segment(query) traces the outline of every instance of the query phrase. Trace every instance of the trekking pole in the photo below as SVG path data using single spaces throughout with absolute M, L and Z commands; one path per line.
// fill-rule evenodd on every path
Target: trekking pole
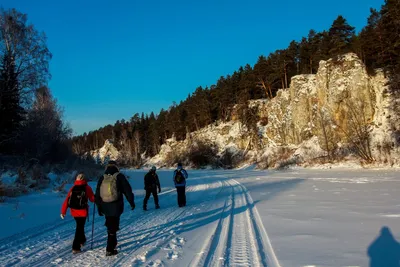
M 93 242 L 94 230 L 94 226 L 95 212 L 95 208 L 96 206 L 94 202 L 93 211 L 92 226 L 92 236 L 91 245 L 91 249 L 93 249 Z

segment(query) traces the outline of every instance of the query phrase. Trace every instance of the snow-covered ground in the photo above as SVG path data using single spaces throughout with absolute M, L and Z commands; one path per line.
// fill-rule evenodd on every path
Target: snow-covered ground
M 178 209 L 171 179 L 172 171 L 158 171 L 163 191 L 160 196 L 161 210 L 155 210 L 151 198 L 149 204 L 150 211 L 142 211 L 144 171 L 126 171 L 134 190 L 137 209 L 125 212 L 121 218 L 121 229 L 118 233 L 118 245 L 120 253 L 116 257 L 105 258 L 106 232 L 103 217 L 95 216 L 94 247 L 90 250 L 91 222 L 86 225 L 88 244 L 84 253 L 77 255 L 71 255 L 71 245 L 74 233 L 74 222 L 70 216 L 64 220 L 59 219 L 59 211 L 63 198 L 51 192 L 20 197 L 13 202 L 0 204 L 1 224 L 0 261 L 2 266 L 44 266 L 53 265 L 78 266 L 257 266 L 368 266 L 369 260 L 367 249 L 379 235 L 382 227 L 387 226 L 393 234 L 395 239 L 400 240 L 400 170 L 359 170 L 343 169 L 311 170 L 299 169 L 283 171 L 259 171 L 248 168 L 243 170 L 221 171 L 190 171 L 187 192 L 188 206 Z M 394 252 L 398 261 L 400 257 L 400 245 L 384 235 L 371 252 L 375 260 L 384 259 L 387 264 L 375 266 L 389 266 L 389 253 Z

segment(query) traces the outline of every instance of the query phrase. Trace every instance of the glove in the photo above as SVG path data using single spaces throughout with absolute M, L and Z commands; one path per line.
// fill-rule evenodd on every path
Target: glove
M 134 210 L 135 208 L 135 204 L 134 202 L 132 206 L 131 204 L 131 210 Z
M 158 193 L 161 193 L 161 188 L 159 188 L 158 191 Z
M 99 216 L 103 216 L 104 214 L 99 210 L 98 209 L 98 214 Z
M 65 215 L 64 214 L 60 214 L 61 219 L 64 219 L 65 217 Z

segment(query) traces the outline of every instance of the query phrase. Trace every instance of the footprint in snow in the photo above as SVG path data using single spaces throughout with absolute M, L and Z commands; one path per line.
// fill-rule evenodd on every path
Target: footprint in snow
M 179 237 L 176 238 L 171 241 L 177 244 L 183 244 L 187 241 L 183 238 Z
M 168 244 L 165 248 L 165 250 L 174 250 L 183 248 L 181 246 L 174 243 L 172 243 Z
M 134 260 L 133 262 L 136 263 L 136 262 L 143 263 L 146 261 L 146 256 L 148 252 L 146 251 L 140 255 L 137 255 Z
M 147 265 L 148 266 L 152 266 L 159 267 L 164 266 L 163 262 L 159 259 L 158 259 L 154 261 L 150 261 Z
M 168 252 L 167 255 L 167 259 L 171 260 L 175 260 L 178 259 L 179 255 L 177 251 L 170 251 L 172 252 Z
M 59 258 L 55 260 L 51 263 L 55 264 L 58 264 L 62 262 L 63 261 L 62 258 Z

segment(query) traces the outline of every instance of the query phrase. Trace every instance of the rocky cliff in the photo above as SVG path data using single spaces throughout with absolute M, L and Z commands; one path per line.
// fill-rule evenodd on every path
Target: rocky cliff
M 350 53 L 333 60 L 321 61 L 316 75 L 299 75 L 292 78 L 291 87 L 287 90 L 280 90 L 275 98 L 270 101 L 266 108 L 269 123 L 265 134 L 278 145 L 286 145 L 291 144 L 298 145 L 308 140 L 314 136 L 318 138 L 320 147 L 324 150 L 333 154 L 346 143 L 348 149 L 361 149 L 364 154 L 365 158 L 369 157 L 373 160 L 386 161 L 390 163 L 398 163 L 395 155 L 399 153 L 398 141 L 398 130 L 395 125 L 400 126 L 399 114 L 392 112 L 396 96 L 389 93 L 388 81 L 379 69 L 373 77 L 368 74 L 361 60 L 355 54 Z

